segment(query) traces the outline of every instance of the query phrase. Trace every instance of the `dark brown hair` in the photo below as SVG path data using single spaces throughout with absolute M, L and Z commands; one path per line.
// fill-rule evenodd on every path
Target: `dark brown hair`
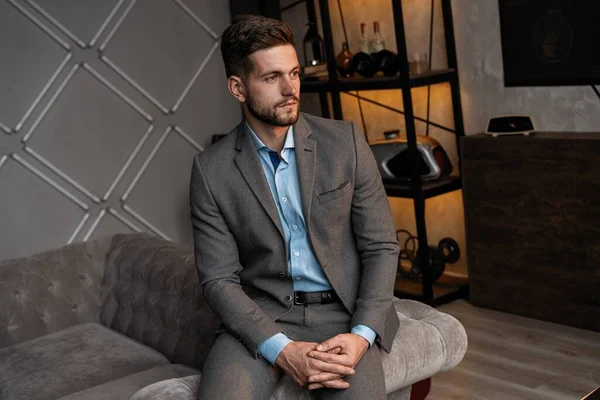
M 271 48 L 277 46 L 290 44 L 294 46 L 294 36 L 290 26 L 279 20 L 257 15 L 242 15 L 235 17 L 223 33 L 221 43 L 221 51 L 225 67 L 227 77 L 234 75 L 243 77 L 250 73 L 253 67 L 250 57 L 251 54 L 257 51 Z

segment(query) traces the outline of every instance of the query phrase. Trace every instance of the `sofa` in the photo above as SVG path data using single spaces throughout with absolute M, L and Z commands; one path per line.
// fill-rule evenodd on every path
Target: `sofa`
M 0 400 L 76 400 L 133 399 L 137 400 L 194 399 L 204 361 L 214 340 L 219 321 L 203 301 L 194 264 L 193 248 L 161 239 L 145 233 L 111 235 L 92 241 L 74 243 L 26 257 L 0 261 Z M 394 304 L 401 321 L 392 352 L 383 354 L 386 388 L 390 399 L 409 399 L 412 384 L 454 367 L 460 362 L 466 351 L 467 339 L 464 329 L 456 319 L 419 302 L 395 299 Z M 311 398 L 311 394 L 284 377 L 271 399 Z

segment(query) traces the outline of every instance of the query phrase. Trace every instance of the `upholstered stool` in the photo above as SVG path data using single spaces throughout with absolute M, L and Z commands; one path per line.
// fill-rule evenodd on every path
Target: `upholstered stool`
M 401 400 L 409 400 L 412 384 L 454 367 L 462 360 L 467 348 L 467 337 L 464 328 L 455 318 L 422 303 L 410 300 L 394 299 L 394 305 L 401 323 L 390 354 L 383 352 L 383 364 L 388 399 Z M 169 399 L 196 400 L 196 394 L 201 375 L 192 375 L 187 377 L 165 380 L 152 384 L 136 392 L 129 400 L 165 400 Z M 296 385 L 289 377 L 284 377 L 280 382 L 270 400 L 313 399 L 312 393 Z

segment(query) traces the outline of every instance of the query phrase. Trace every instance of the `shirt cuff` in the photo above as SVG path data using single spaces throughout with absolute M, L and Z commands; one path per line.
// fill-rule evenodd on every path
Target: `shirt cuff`
M 372 329 L 365 325 L 356 325 L 351 329 L 351 333 L 360 335 L 361 336 L 365 338 L 369 343 L 369 349 L 372 346 L 376 337 L 376 334 Z
M 258 350 L 261 356 L 267 360 L 272 364 L 275 365 L 275 361 L 277 357 L 286 345 L 292 342 L 286 335 L 282 333 L 278 333 L 262 342 L 259 346 Z

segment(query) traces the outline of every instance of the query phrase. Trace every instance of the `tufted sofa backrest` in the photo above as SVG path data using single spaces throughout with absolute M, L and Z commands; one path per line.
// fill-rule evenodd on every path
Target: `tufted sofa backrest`
M 57 249 L 42 252 L 26 257 L 0 261 L 0 348 L 7 347 L 75 325 L 87 322 L 98 322 L 102 300 L 100 292 L 105 263 L 110 245 L 110 238 L 103 238 L 96 241 L 74 243 Z
M 99 322 L 161 352 L 174 363 L 181 363 L 201 369 L 211 346 L 215 339 L 215 331 L 219 324 L 219 320 L 206 305 L 202 296 L 194 260 L 193 247 L 170 242 L 144 233 L 113 235 L 110 252 L 107 257 L 101 295 L 103 299 Z

